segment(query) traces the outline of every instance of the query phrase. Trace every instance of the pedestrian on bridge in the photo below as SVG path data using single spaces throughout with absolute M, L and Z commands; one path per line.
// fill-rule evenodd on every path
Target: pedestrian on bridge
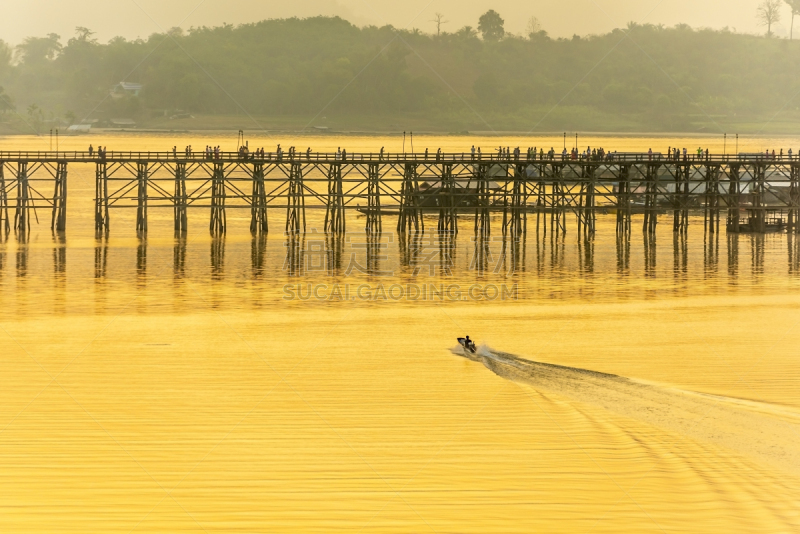
M 90 143 L 88 150 L 89 156 L 90 158 L 93 157 L 94 151 L 94 149 L 92 145 Z

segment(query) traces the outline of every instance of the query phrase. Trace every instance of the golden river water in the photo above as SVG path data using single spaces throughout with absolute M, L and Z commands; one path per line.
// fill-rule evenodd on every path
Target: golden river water
M 67 239 L 53 239 L 46 213 L 27 244 L 0 243 L 0 532 L 645 532 L 799 532 L 800 520 L 800 246 L 786 235 L 703 238 L 702 221 L 692 220 L 687 241 L 674 240 L 669 224 L 661 224 L 655 247 L 646 247 L 635 225 L 629 256 L 618 254 L 613 215 L 601 216 L 593 244 L 579 243 L 572 229 L 560 242 L 531 235 L 504 257 L 502 240 L 492 241 L 483 269 L 477 269 L 469 230 L 444 248 L 453 265 L 445 270 L 440 245 L 432 240 L 419 263 L 409 266 L 397 236 L 384 234 L 377 259 L 365 261 L 361 237 L 344 243 L 340 266 L 328 271 L 308 236 L 302 265 L 287 265 L 287 242 L 279 231 L 262 240 L 250 238 L 247 214 L 230 214 L 227 238 L 214 241 L 207 234 L 207 210 L 189 213 L 190 234 L 184 243 L 172 239 L 171 212 L 152 211 L 148 240 L 137 240 L 131 213 L 114 212 L 108 242 L 95 242 L 92 225 L 93 168 L 72 165 Z M 233 138 L 118 134 L 60 139 L 61 150 L 101 144 L 113 149 L 156 150 L 218 144 L 234 150 Z M 401 137 L 251 138 L 249 146 L 312 146 L 316 149 L 400 150 Z M 560 146 L 563 138 L 418 137 L 415 146 L 467 151 L 470 146 Z M 583 139 L 581 143 L 624 151 L 700 145 L 721 152 L 722 139 L 620 137 Z M 739 150 L 798 147 L 798 139 L 741 139 Z M 0 139 L 1 150 L 48 149 L 50 138 Z M 466 333 L 483 345 L 471 359 L 453 346 Z M 309 227 L 321 226 L 318 214 L 310 214 Z M 270 219 L 280 228 L 282 213 Z

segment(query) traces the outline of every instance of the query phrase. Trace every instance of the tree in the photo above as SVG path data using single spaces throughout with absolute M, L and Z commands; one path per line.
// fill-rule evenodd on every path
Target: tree
M 0 112 L 4 113 L 8 111 L 13 111 L 15 108 L 11 96 L 5 93 L 4 88 L 0 85 Z
M 42 63 L 47 60 L 53 60 L 62 49 L 59 35 L 52 33 L 43 38 L 30 37 L 25 39 L 22 44 L 17 46 L 17 54 L 19 59 L 28 64 Z
M 12 48 L 6 43 L 0 39 L 0 77 L 7 70 L 11 63 L 12 57 Z
M 790 39 L 794 38 L 793 37 L 793 24 L 795 16 L 800 15 L 800 0 L 784 0 L 789 6 L 791 10 L 791 20 L 790 35 Z
M 441 13 L 437 12 L 434 17 L 435 18 L 431 21 L 436 24 L 437 31 L 437 35 L 441 35 L 441 26 L 450 22 L 444 19 L 444 15 Z
M 764 0 L 757 9 L 757 19 L 762 26 L 767 26 L 767 36 L 771 37 L 773 34 L 771 30 L 772 25 L 777 24 L 781 18 L 780 10 L 781 4 L 780 0 Z
M 535 37 L 543 29 L 539 20 L 536 16 L 532 16 L 528 21 L 526 28 L 526 34 L 531 39 Z
M 480 17 L 478 28 L 486 41 L 499 41 L 505 36 L 504 21 L 498 13 L 494 10 L 490 10 Z
M 76 40 L 79 42 L 94 44 L 98 43 L 96 38 L 91 37 L 96 34 L 87 28 L 78 26 L 75 29 L 77 35 Z

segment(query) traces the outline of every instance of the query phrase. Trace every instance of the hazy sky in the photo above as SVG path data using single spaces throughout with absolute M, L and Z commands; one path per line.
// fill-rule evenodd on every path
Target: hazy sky
M 15 45 L 27 36 L 56 32 L 65 39 L 73 35 L 75 26 L 88 26 L 103 42 L 118 34 L 127 38 L 144 37 L 174 26 L 184 27 L 251 22 L 268 18 L 337 14 L 360 25 L 389 23 L 397 27 L 435 30 L 431 20 L 436 12 L 442 12 L 450 23 L 443 28 L 448 31 L 454 31 L 465 25 L 477 26 L 477 18 L 488 9 L 495 9 L 505 18 L 507 31 L 521 34 L 531 15 L 536 15 L 551 36 L 569 36 L 576 34 L 600 33 L 625 25 L 628 21 L 673 24 L 684 22 L 696 27 L 730 27 L 745 32 L 762 32 L 755 20 L 756 8 L 761 0 L 378 0 L 102 0 L 7 0 L 0 21 L 0 38 Z M 775 30 L 779 35 L 788 34 L 789 11 L 787 6 L 784 15 L 784 22 Z

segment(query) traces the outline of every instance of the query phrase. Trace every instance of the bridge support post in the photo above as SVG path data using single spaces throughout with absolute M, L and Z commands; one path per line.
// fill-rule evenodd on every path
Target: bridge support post
M 105 162 L 98 162 L 96 165 L 96 173 L 95 214 L 95 232 L 98 239 L 109 234 L 109 203 L 108 186 L 107 167 Z
M 148 228 L 147 212 L 148 200 L 147 189 L 148 191 L 148 176 L 149 170 L 147 162 L 139 162 L 137 165 L 137 206 L 136 229 L 137 235 L 142 236 L 146 235 Z
M 489 207 L 490 201 L 490 195 L 488 174 L 489 166 L 481 164 L 475 167 L 476 181 L 476 209 L 474 230 L 476 238 L 485 238 L 491 236 L 491 223 Z
M 289 234 L 294 235 L 305 232 L 306 228 L 305 213 L 305 204 L 302 167 L 299 163 L 290 163 L 289 183 L 287 203 L 287 217 L 285 231 Z
M 578 215 L 578 237 L 580 238 L 582 233 L 584 240 L 595 234 L 596 221 L 595 206 L 595 167 L 591 165 L 584 165 L 582 168 L 582 175 L 583 181 L 580 185 Z
M 704 223 L 705 232 L 709 234 L 718 234 L 719 230 L 720 208 L 720 194 L 719 185 L 720 168 L 717 166 L 706 166 L 705 175 L 705 181 L 706 185 Z
M 630 165 L 622 165 L 620 168 L 619 183 L 617 197 L 617 206 L 616 229 L 618 238 L 623 237 L 626 241 L 630 238 L 632 226 L 631 197 L 631 190 L 630 169 Z
M 419 204 L 420 194 L 416 164 L 405 164 L 401 192 L 400 207 L 397 230 L 401 235 L 412 230 L 416 233 L 424 231 L 424 223 Z
M 67 162 L 58 162 L 57 165 L 55 179 L 55 187 L 53 199 L 53 206 L 51 224 L 51 231 L 58 233 L 62 233 L 66 231 L 67 186 Z
M 8 197 L 5 179 L 5 163 L 0 160 L 0 242 L 4 242 L 10 233 L 10 223 L 8 209 Z
M 790 191 L 789 196 L 790 204 L 788 216 L 788 233 L 800 234 L 800 165 L 796 164 L 792 164 L 790 168 Z
M 226 196 L 224 163 L 217 161 L 214 165 L 212 181 L 211 215 L 210 220 L 210 234 L 214 237 L 218 237 L 226 234 L 226 221 L 225 200 Z
M 188 230 L 187 203 L 186 174 L 186 163 L 180 162 L 175 165 L 175 187 L 174 210 L 174 234 L 176 238 L 187 235 Z
M 380 169 L 378 164 L 370 164 L 368 168 L 367 215 L 366 229 L 367 233 L 382 233 L 382 228 L 381 206 L 380 193 Z
M 512 188 L 510 194 L 510 211 L 507 205 L 506 210 L 510 212 L 510 221 L 504 217 L 504 226 L 503 231 L 504 235 L 510 228 L 511 235 L 515 237 L 524 235 L 526 229 L 527 215 L 525 212 L 527 196 L 527 188 L 524 175 L 524 166 L 515 164 L 512 179 Z
M 253 236 L 268 234 L 267 196 L 263 163 L 254 164 L 252 173 L 253 183 L 251 201 L 251 218 L 250 231 Z
M 25 240 L 29 234 L 30 230 L 29 211 L 31 198 L 30 195 L 30 186 L 28 180 L 28 162 L 21 162 L 18 164 L 17 185 L 17 195 L 15 215 L 15 230 L 20 238 Z
M 761 164 L 757 164 L 755 170 L 755 180 L 753 184 L 752 203 L 751 230 L 757 233 L 766 233 L 766 215 L 764 197 L 766 189 L 766 165 Z
M 441 186 L 438 200 L 440 209 L 438 228 L 439 233 L 449 233 L 455 235 L 458 233 L 457 222 L 455 182 L 452 173 L 452 165 L 444 163 L 441 167 Z
M 329 166 L 328 171 L 328 192 L 326 212 L 324 223 L 324 229 L 327 234 L 340 234 L 346 232 L 346 220 L 344 210 L 344 205 L 343 182 L 340 164 L 336 163 Z
M 658 165 L 647 164 L 646 169 L 646 181 L 643 232 L 651 237 L 656 235 L 658 212 Z
M 685 165 L 676 165 L 675 172 L 675 195 L 673 203 L 675 207 L 674 211 L 673 232 L 677 234 L 681 234 L 685 235 L 688 231 L 688 209 L 690 189 L 690 180 L 691 166 L 687 164 Z
M 739 169 L 739 165 L 735 164 L 731 164 L 729 170 L 729 182 L 728 199 L 727 203 L 728 207 L 727 230 L 732 233 L 738 234 L 740 231 L 740 211 L 741 189 Z
M 553 180 L 551 188 L 551 217 L 550 217 L 552 237 L 558 237 L 559 234 L 566 235 L 566 220 L 564 192 L 566 188 L 564 181 L 564 165 L 553 165 Z

